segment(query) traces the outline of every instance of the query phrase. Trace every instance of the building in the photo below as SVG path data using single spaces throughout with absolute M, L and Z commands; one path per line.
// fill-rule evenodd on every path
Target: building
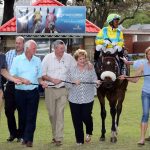
M 51 43 L 56 39 L 62 39 L 67 43 L 68 51 L 69 53 L 73 53 L 75 49 L 82 48 L 86 49 L 89 55 L 91 61 L 93 58 L 93 56 L 95 48 L 95 37 L 98 32 L 101 29 L 86 19 L 86 33 L 82 34 L 44 34 L 46 35 L 38 34 L 20 34 L 16 33 L 16 17 L 14 17 L 2 26 L 0 28 L 0 33 L 1 41 L 0 43 L 3 51 L 6 51 L 14 47 L 15 41 L 14 43 L 15 37 L 15 36 L 19 35 L 23 35 L 26 39 L 31 39 L 29 38 L 35 39 L 39 42 L 39 55 L 42 55 L 50 51 L 51 47 Z M 150 39 L 149 41 L 150 35 L 150 31 L 149 29 L 145 31 L 145 30 L 140 29 L 132 30 L 134 29 L 127 30 L 129 29 L 123 29 L 123 31 L 125 39 L 125 46 L 127 49 L 129 53 L 140 53 L 144 52 L 145 48 L 149 46 L 150 46 Z M 32 0 L 35 1 L 32 5 L 33 6 L 62 6 L 64 5 L 56 0 L 36 0 L 38 1 Z M 43 48 L 46 50 L 44 52 L 40 51 L 41 48 L 41 50 L 43 49 L 42 45 L 46 46 L 44 42 L 43 44 L 43 39 L 49 41 L 46 47 Z M 22 5 L 21 1 L 26 2 L 28 6 L 30 0 L 26 1 L 22 0 L 18 0 L 18 5 Z M 148 39 L 148 41 L 141 41 L 140 39 L 145 40 L 143 39 Z
M 94 43 L 95 37 L 100 28 L 95 25 L 89 21 L 87 19 L 86 22 L 86 33 L 84 34 L 48 34 L 44 35 L 40 34 L 20 34 L 21 35 L 23 35 L 26 39 L 33 38 L 38 40 L 43 39 L 49 40 L 50 41 L 49 43 L 51 47 L 52 40 L 53 41 L 56 39 L 64 39 L 68 46 L 68 52 L 72 52 L 76 49 L 80 47 L 81 48 L 85 48 L 88 52 L 91 60 L 92 56 L 93 58 L 94 47 Z M 4 51 L 6 51 L 14 47 L 14 43 L 15 37 L 17 35 L 19 35 L 18 33 L 16 33 L 16 17 L 14 17 L 2 26 L 0 28 L 0 35 L 2 39 L 1 43 Z M 34 6 L 62 6 L 64 5 L 55 0 L 38 0 L 31 5 Z

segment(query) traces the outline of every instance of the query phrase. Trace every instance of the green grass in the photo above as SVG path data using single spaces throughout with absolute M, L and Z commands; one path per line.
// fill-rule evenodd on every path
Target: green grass
M 52 137 L 49 119 L 48 120 L 48 115 L 43 98 L 40 102 L 37 120 L 37 127 L 35 132 L 34 143 L 32 150 L 49 150 L 53 149 L 66 150 L 74 150 L 78 149 L 87 150 L 141 150 L 139 149 L 146 150 L 150 150 L 150 141 L 148 144 L 148 141 L 144 147 L 139 147 L 137 146 L 137 142 L 139 139 L 140 135 L 140 131 L 141 109 L 141 99 L 140 95 L 141 95 L 142 80 L 140 80 L 140 82 L 136 84 L 130 83 L 128 87 L 128 89 L 126 93 L 126 97 L 124 101 L 122 114 L 121 115 L 119 128 L 118 139 L 117 143 L 113 144 L 110 142 L 110 138 L 111 120 L 109 107 L 107 101 L 106 104 L 107 109 L 106 128 L 107 132 L 106 133 L 106 141 L 104 142 L 99 142 L 99 138 L 101 129 L 100 108 L 99 103 L 97 98 L 95 98 L 95 101 L 93 111 L 93 115 L 94 129 L 92 138 L 92 142 L 89 144 L 85 144 L 82 146 L 76 146 L 75 142 L 74 129 L 72 123 L 68 102 L 65 109 L 65 116 L 64 139 L 64 144 L 60 147 L 56 147 L 50 143 Z M 1 115 L 0 128 L 0 150 L 14 150 L 31 149 L 24 146 L 23 146 L 15 141 L 11 143 L 6 143 L 6 139 L 9 135 L 7 127 L 6 118 L 4 114 L 4 110 L 3 110 Z

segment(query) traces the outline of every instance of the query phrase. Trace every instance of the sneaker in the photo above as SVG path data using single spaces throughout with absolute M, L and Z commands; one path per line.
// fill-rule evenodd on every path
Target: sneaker
M 26 143 L 26 147 L 33 147 L 33 142 L 29 141 Z
M 87 134 L 86 137 L 85 142 L 88 143 L 91 141 L 91 135 Z
M 83 143 L 76 143 L 77 146 L 83 145 Z
M 53 138 L 51 142 L 51 144 L 57 143 L 55 142 L 57 141 Z
M 10 137 L 6 140 L 9 142 L 15 141 L 13 140 L 17 137 L 15 136 L 10 135 Z

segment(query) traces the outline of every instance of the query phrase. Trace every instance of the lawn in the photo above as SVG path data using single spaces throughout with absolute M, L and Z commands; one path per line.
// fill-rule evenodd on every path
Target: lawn
M 100 108 L 99 103 L 97 97 L 95 97 L 95 101 L 93 111 L 93 115 L 94 129 L 92 138 L 92 142 L 89 144 L 85 144 L 81 146 L 76 146 L 75 141 L 74 131 L 71 118 L 68 102 L 65 109 L 65 118 L 64 139 L 64 143 L 61 147 L 56 147 L 52 144 L 50 144 L 51 139 L 52 137 L 49 120 L 48 118 L 48 114 L 45 106 L 44 99 L 40 100 L 38 115 L 37 120 L 37 127 L 35 132 L 34 143 L 32 150 L 49 150 L 53 149 L 66 150 L 81 150 L 79 149 L 86 150 L 138 150 L 142 149 L 143 150 L 150 150 L 150 142 L 145 144 L 145 146 L 141 147 L 137 146 L 137 143 L 139 139 L 140 135 L 140 131 L 141 109 L 141 100 L 140 96 L 141 92 L 142 80 L 140 80 L 140 82 L 136 84 L 130 83 L 127 90 L 126 95 L 126 97 L 123 106 L 123 110 L 121 115 L 119 128 L 118 139 L 117 143 L 113 144 L 110 141 L 110 133 L 111 123 L 110 112 L 108 104 L 108 102 L 106 102 L 107 108 L 106 131 L 107 129 L 106 136 L 106 141 L 104 142 L 99 142 L 99 138 L 101 129 L 100 116 Z M 3 110 L 1 115 L 0 126 L 0 150 L 14 150 L 31 149 L 24 146 L 23 146 L 15 141 L 11 143 L 7 143 L 6 140 L 9 134 L 8 133 L 7 127 L 6 118 L 4 114 L 4 110 Z

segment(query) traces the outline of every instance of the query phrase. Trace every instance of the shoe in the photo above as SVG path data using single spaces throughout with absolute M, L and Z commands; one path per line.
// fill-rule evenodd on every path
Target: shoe
M 27 143 L 27 142 L 23 140 L 21 143 L 22 145 L 26 145 Z
M 145 145 L 145 143 L 140 141 L 140 142 L 137 143 L 137 145 L 141 146 Z
M 7 140 L 9 142 L 15 141 L 13 140 L 17 137 L 11 135 L 10 136 Z
M 87 134 L 86 137 L 85 142 L 88 143 L 91 141 L 91 135 Z
M 53 138 L 51 142 L 52 144 L 56 143 L 56 140 Z
M 17 142 L 23 142 L 23 139 L 21 138 L 17 138 Z
M 60 141 L 55 141 L 56 146 L 61 146 L 62 144 L 62 142 Z
M 29 140 L 26 144 L 26 147 L 32 147 L 33 145 L 34 144 L 30 141 Z
M 76 143 L 77 146 L 79 146 L 83 145 L 83 143 Z
M 146 138 L 145 137 L 145 141 L 150 141 L 150 136 Z

